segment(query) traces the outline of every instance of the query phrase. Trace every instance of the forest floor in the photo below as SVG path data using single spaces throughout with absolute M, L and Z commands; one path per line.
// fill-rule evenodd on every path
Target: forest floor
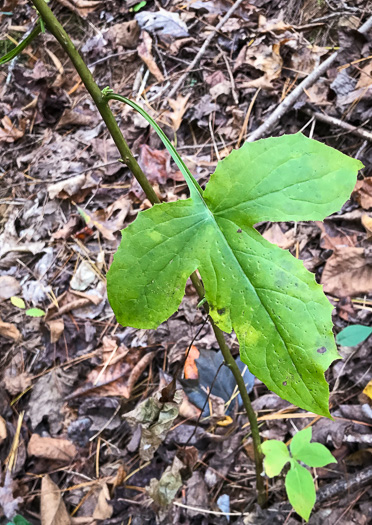
M 265 510 L 257 507 L 252 440 L 244 411 L 236 401 L 229 371 L 223 367 L 215 379 L 221 358 L 215 339 L 190 281 L 178 312 L 156 330 L 139 330 L 118 325 L 107 299 L 105 276 L 120 241 L 120 230 L 151 204 L 128 169 L 118 161 L 119 154 L 73 66 L 49 32 L 39 36 L 19 57 L 0 69 L 0 462 L 0 523 L 8 523 L 16 513 L 34 524 L 153 524 L 297 524 L 302 520 L 287 506 L 283 478 L 265 479 L 268 502 Z M 161 125 L 202 187 L 220 160 L 246 140 L 317 66 L 337 50 L 335 61 L 266 132 L 265 136 L 301 132 L 362 161 L 365 166 L 350 199 L 340 211 L 321 222 L 260 223 L 256 228 L 267 239 L 304 261 L 334 305 L 333 318 L 335 334 L 351 324 L 372 325 L 372 142 L 372 28 L 364 35 L 357 30 L 372 16 L 372 2 L 321 0 L 244 0 L 217 31 L 213 30 L 233 4 L 232 0 L 149 0 L 141 7 L 136 0 L 53 0 L 49 4 L 72 38 L 100 86 L 137 100 Z M 371 342 L 367 340 L 356 346 L 339 346 L 341 357 L 325 374 L 330 386 L 331 420 L 298 409 L 271 392 L 256 378 L 250 395 L 259 419 L 261 438 L 288 441 L 301 428 L 312 426 L 314 440 L 327 445 L 339 463 L 313 470 L 319 495 L 310 525 L 366 525 L 372 518 L 372 380 Z M 187 186 L 156 134 L 134 110 L 115 102 L 111 105 L 126 139 L 162 202 L 187 197 Z M 0 15 L 1 57 L 32 28 L 37 16 L 29 1 L 4 0 Z M 170 381 L 182 364 L 178 387 L 184 398 L 181 407 L 168 406 L 167 420 L 146 437 L 138 424 L 143 400 L 153 399 Z M 170 92 L 213 31 L 213 39 L 174 95 Z M 27 308 L 41 308 L 47 315 L 32 317 L 9 298 L 21 297 Z M 158 481 L 167 468 L 167 488 L 160 497 Z M 202 414 L 207 388 L 215 380 L 213 395 Z M 226 336 L 234 355 L 239 355 L 236 337 Z M 185 352 L 193 343 L 185 365 Z

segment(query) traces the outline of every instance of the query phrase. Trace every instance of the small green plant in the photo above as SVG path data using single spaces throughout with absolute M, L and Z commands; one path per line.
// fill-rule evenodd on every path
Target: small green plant
M 20 515 L 16 515 L 12 520 L 5 525 L 32 525 L 30 522 Z
M 336 336 L 336 341 L 339 345 L 346 346 L 355 346 L 365 341 L 372 333 L 372 328 L 364 325 L 356 324 L 357 325 L 352 325 L 345 328 Z
M 26 305 L 23 299 L 15 296 L 14 296 L 10 298 L 11 303 L 18 308 L 23 309 L 26 309 L 26 311 L 25 312 L 26 315 L 30 317 L 41 317 L 45 316 L 45 311 L 41 309 L 37 308 L 28 308 L 27 310 L 26 307 Z
M 311 474 L 301 463 L 311 467 L 323 467 L 331 463 L 337 463 L 337 461 L 326 447 L 319 443 L 311 443 L 312 433 L 312 428 L 310 427 L 296 433 L 291 442 L 289 448 L 283 442 L 276 440 L 268 440 L 262 444 L 262 451 L 265 455 L 264 462 L 264 468 L 268 477 L 278 476 L 289 461 L 290 467 L 285 476 L 285 487 L 289 501 L 296 512 L 304 519 L 308 521 L 311 512 L 315 504 L 316 498 L 316 493 L 313 479 Z

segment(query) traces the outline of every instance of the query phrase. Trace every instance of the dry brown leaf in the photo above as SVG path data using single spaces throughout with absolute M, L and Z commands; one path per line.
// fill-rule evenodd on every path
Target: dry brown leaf
M 61 495 L 61 493 L 57 485 L 52 480 L 49 475 L 45 475 L 42 479 L 41 490 L 41 506 L 40 510 L 41 514 L 41 525 L 71 525 L 71 519 L 67 511 Z
M 49 321 L 46 323 L 50 331 L 50 341 L 51 343 L 55 343 L 58 341 L 64 330 L 64 322 L 62 318 L 61 319 L 57 319 Z
M 57 197 L 61 199 L 67 199 L 73 197 L 76 202 L 80 202 L 83 197 L 83 200 L 90 189 L 98 184 L 96 182 L 90 175 L 82 174 L 48 185 L 47 189 L 50 199 L 53 199 Z
M 136 20 L 132 20 L 130 21 L 116 24 L 111 27 L 105 35 L 107 37 L 113 42 L 114 46 L 121 46 L 132 49 L 136 47 L 137 45 L 140 34 L 140 28 Z
M 153 359 L 155 353 L 148 353 L 140 359 L 142 349 L 132 349 L 117 362 L 113 358 L 114 351 L 108 356 L 103 365 L 92 370 L 88 375 L 83 385 L 74 391 L 67 399 L 89 394 L 93 392 L 97 395 L 102 396 L 120 396 L 129 399 L 133 388 L 137 380 Z M 106 367 L 105 363 L 109 363 Z
M 5 440 L 6 440 L 7 436 L 7 429 L 5 420 L 0 416 L 0 447 Z
M 0 335 L 8 339 L 11 339 L 17 342 L 21 340 L 22 338 L 21 334 L 17 327 L 13 324 L 4 322 L 0 319 Z
M 164 184 L 170 179 L 177 181 L 182 181 L 183 177 L 180 171 L 172 171 L 170 165 L 170 155 L 167 150 L 158 150 L 150 148 L 148 145 L 141 145 L 139 163 L 151 183 Z
M 372 208 L 372 177 L 362 180 L 358 180 L 352 194 L 353 198 L 361 205 L 363 209 L 367 210 Z
M 77 454 L 77 450 L 74 444 L 67 439 L 47 437 L 42 437 L 36 433 L 31 435 L 27 449 L 29 455 L 47 459 L 60 461 L 68 464 Z
M 263 237 L 271 243 L 276 245 L 283 249 L 288 249 L 292 247 L 295 243 L 294 232 L 293 228 L 284 233 L 281 228 L 279 224 L 274 223 L 270 228 L 263 233 Z
M 110 496 L 107 484 L 106 483 L 102 483 L 100 491 L 98 495 L 98 501 L 93 513 L 93 518 L 99 520 L 105 520 L 111 518 L 113 511 L 113 507 L 107 502 L 110 500 Z
M 0 276 L 0 302 L 9 299 L 10 297 L 18 295 L 21 289 L 19 282 L 12 276 L 8 275 Z
M 358 240 L 358 236 L 355 232 L 348 235 L 345 235 L 335 224 L 328 221 L 325 223 L 317 220 L 316 224 L 322 232 L 321 235 L 320 246 L 325 249 L 329 249 L 334 250 L 338 248 L 347 247 L 351 247 L 355 246 Z
M 27 372 L 21 372 L 14 376 L 9 374 L 5 373 L 3 377 L 3 383 L 6 390 L 13 396 L 25 391 L 32 383 L 32 376 Z
M 367 65 L 366 65 L 360 69 L 360 77 L 356 86 L 356 89 L 364 88 L 369 87 L 372 83 L 372 61 L 368 61 Z
M 364 214 L 361 220 L 362 224 L 368 233 L 372 233 L 372 217 L 366 214 Z
M 1 121 L 2 127 L 0 127 L 0 142 L 4 142 L 11 143 L 23 137 L 24 133 L 24 129 L 22 130 L 15 127 L 8 116 L 4 116 Z
M 174 132 L 177 132 L 180 127 L 182 120 L 187 108 L 187 102 L 190 97 L 191 93 L 184 97 L 179 94 L 176 99 L 168 99 L 169 106 L 171 107 L 172 111 L 165 111 L 162 116 L 162 117 L 166 119 L 166 123 L 172 128 Z
M 165 80 L 163 75 L 156 63 L 151 53 L 152 49 L 152 40 L 150 35 L 146 31 L 142 31 L 141 35 L 142 39 L 141 43 L 137 49 L 139 56 L 146 65 L 151 73 L 156 79 L 158 82 L 162 82 Z
M 321 281 L 325 292 L 338 297 L 344 297 L 370 293 L 372 288 L 372 254 L 370 249 L 350 247 L 336 249 L 333 254 L 327 261 L 324 268 Z
M 240 52 L 235 62 L 234 70 L 248 65 L 264 73 L 263 77 L 256 79 L 244 84 L 252 84 L 252 87 L 261 87 L 264 89 L 271 85 L 271 82 L 280 76 L 283 64 L 283 61 L 279 51 L 280 47 L 278 43 L 271 46 L 262 43 L 256 46 L 245 46 Z
M 64 6 L 71 10 L 80 16 L 84 18 L 91 12 L 93 12 L 102 2 L 99 0 L 58 0 L 59 3 Z

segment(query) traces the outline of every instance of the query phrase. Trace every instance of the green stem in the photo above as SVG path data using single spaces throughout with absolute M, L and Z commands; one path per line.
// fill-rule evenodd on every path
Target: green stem
M 48 29 L 60 44 L 70 58 L 86 88 L 96 105 L 120 153 L 122 160 L 129 168 L 141 186 L 151 203 L 155 204 L 161 202 L 133 155 L 120 130 L 115 118 L 108 105 L 107 101 L 82 58 L 74 46 L 71 40 L 44 0 L 31 0 Z M 254 445 L 258 499 L 260 505 L 265 504 L 265 494 L 262 475 L 262 460 L 261 445 L 257 420 L 248 395 L 242 375 L 226 343 L 222 332 L 211 319 L 212 326 L 218 343 L 227 365 L 231 370 L 235 379 L 250 423 Z M 200 298 L 204 298 L 204 288 L 195 271 L 190 277 Z M 208 306 L 205 302 L 204 306 L 208 312 Z
M 62 26 L 58 21 L 44 0 L 32 0 L 33 3 L 43 20 L 46 26 L 69 56 L 86 88 L 96 105 L 120 153 L 121 159 L 129 168 L 139 183 L 152 204 L 159 203 L 160 201 L 151 185 L 147 179 L 133 155 L 120 130 L 115 118 L 102 94 L 100 89 L 82 58 L 74 46 L 70 38 Z

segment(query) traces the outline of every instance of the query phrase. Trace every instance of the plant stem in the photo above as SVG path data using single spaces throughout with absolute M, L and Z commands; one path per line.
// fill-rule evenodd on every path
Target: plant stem
M 129 168 L 139 183 L 152 204 L 159 203 L 160 201 L 155 192 L 133 155 L 125 139 L 120 130 L 115 118 L 102 94 L 100 89 L 82 58 L 64 29 L 58 21 L 44 0 L 31 0 L 36 8 L 48 29 L 58 41 L 71 60 L 86 88 L 96 105 L 121 155 L 121 159 Z
M 46 26 L 60 44 L 70 58 L 86 88 L 96 105 L 121 155 L 121 159 L 129 168 L 141 186 L 147 197 L 153 205 L 160 202 L 155 192 L 133 155 L 101 91 L 85 63 L 73 44 L 70 38 L 62 26 L 58 21 L 44 0 L 31 0 L 38 11 Z M 226 343 L 222 332 L 210 318 L 212 326 L 226 364 L 232 372 L 236 381 L 250 424 L 254 446 L 258 499 L 260 506 L 266 502 L 262 473 L 262 461 L 261 444 L 257 420 L 248 395 L 242 375 Z M 204 298 L 204 288 L 195 271 L 190 277 L 200 298 Z M 208 313 L 209 308 L 206 302 L 204 306 Z
M 210 321 L 217 341 L 224 359 L 225 363 L 231 371 L 234 377 L 243 402 L 244 407 L 249 420 L 253 440 L 255 461 L 257 493 L 259 506 L 263 506 L 266 502 L 266 496 L 262 474 L 263 470 L 263 461 L 261 449 L 261 442 L 257 418 L 252 406 L 249 395 L 247 391 L 243 377 L 237 364 L 225 340 L 223 333 L 210 316 L 209 317 Z M 191 276 L 191 280 L 200 298 L 204 298 L 204 288 L 195 271 Z M 209 306 L 207 302 L 203 305 L 207 313 L 209 313 Z

